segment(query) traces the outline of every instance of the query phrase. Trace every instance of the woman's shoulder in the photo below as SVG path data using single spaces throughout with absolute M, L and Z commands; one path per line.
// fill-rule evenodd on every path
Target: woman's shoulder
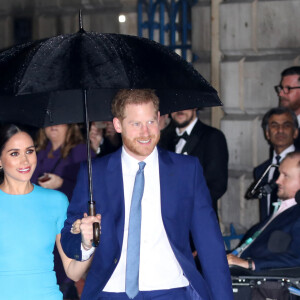
M 63 193 L 59 191 L 51 189 L 44 188 L 40 186 L 34 184 L 34 194 L 39 197 L 46 198 L 52 201 L 62 201 L 68 203 L 68 199 L 66 195 Z

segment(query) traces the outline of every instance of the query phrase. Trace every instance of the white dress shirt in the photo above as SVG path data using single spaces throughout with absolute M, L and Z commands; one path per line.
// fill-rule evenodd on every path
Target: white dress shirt
M 160 180 L 159 173 L 158 153 L 156 148 L 144 161 L 146 165 L 144 169 L 145 183 L 142 201 L 141 239 L 140 254 L 139 283 L 139 291 L 145 291 L 167 289 L 189 286 L 188 280 L 184 277 L 183 272 L 172 250 L 163 224 L 161 212 Z M 103 290 L 107 292 L 125 292 L 126 257 L 127 253 L 127 246 L 130 206 L 134 183 L 139 161 L 129 155 L 123 147 L 121 156 L 122 164 L 125 206 L 125 215 L 124 234 L 120 260 L 115 270 Z
M 189 135 L 191 134 L 191 132 L 195 125 L 198 119 L 199 118 L 195 118 L 188 126 L 185 130 L 186 131 L 181 132 L 180 133 L 179 128 L 176 128 L 176 134 L 179 136 L 183 135 L 184 133 L 185 132 Z M 186 143 L 186 140 L 181 138 L 178 142 L 175 148 L 175 152 L 177 153 L 181 153 Z

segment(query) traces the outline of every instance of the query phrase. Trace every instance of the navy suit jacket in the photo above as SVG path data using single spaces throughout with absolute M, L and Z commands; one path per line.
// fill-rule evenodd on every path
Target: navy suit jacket
M 214 209 L 217 213 L 217 200 L 223 196 L 227 189 L 228 175 L 228 160 L 229 158 L 227 145 L 225 135 L 219 130 L 205 124 L 198 119 L 185 145 L 181 152 L 193 156 L 198 157 L 200 163 L 203 168 L 203 172 L 210 192 Z M 170 151 L 175 151 L 176 144 L 174 141 L 177 135 L 175 130 L 175 126 L 172 122 L 162 131 L 159 145 L 163 148 Z
M 161 210 L 163 222 L 171 247 L 189 282 L 195 296 L 190 299 L 220 300 L 233 299 L 230 275 L 223 242 L 216 216 L 212 208 L 209 194 L 199 161 L 194 157 L 175 154 L 158 148 L 159 160 L 161 203 Z M 102 231 L 99 245 L 96 249 L 91 267 L 88 274 L 81 300 L 97 299 L 97 295 L 105 286 L 117 266 L 121 254 L 124 226 L 124 197 L 121 158 L 121 149 L 116 152 L 107 156 L 95 159 L 93 163 L 93 175 L 94 195 L 97 213 L 102 213 Z M 88 185 L 86 165 L 82 165 L 68 211 L 68 217 L 63 228 L 61 240 L 63 249 L 68 257 L 80 260 L 81 256 L 80 246 L 81 242 L 80 234 L 71 234 L 70 230 L 72 223 L 87 211 L 88 191 Z M 202 267 L 202 276 L 196 268 L 189 242 L 189 234 L 191 230 Z
M 300 205 L 296 205 L 291 207 L 276 217 L 248 247 L 241 255 L 242 258 L 252 258 L 255 263 L 255 269 L 258 271 L 263 269 L 278 268 L 293 267 L 300 266 Z M 244 240 L 253 235 L 258 229 L 262 228 L 269 218 L 267 220 L 255 226 L 246 233 Z

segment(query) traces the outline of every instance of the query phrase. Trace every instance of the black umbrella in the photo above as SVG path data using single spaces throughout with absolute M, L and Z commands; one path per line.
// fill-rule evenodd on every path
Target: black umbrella
M 86 90 L 89 109 L 88 113 L 91 121 L 111 119 L 110 102 L 115 92 L 121 88 L 130 88 L 135 89 L 150 88 L 156 90 L 161 102 L 160 107 L 161 114 L 190 108 L 222 105 L 216 92 L 200 74 L 188 63 L 175 53 L 164 46 L 148 39 L 132 36 L 116 34 L 100 34 L 81 30 L 74 34 L 56 36 L 51 38 L 19 45 L 0 53 L 0 92 L 2 96 L 1 103 L 0 120 L 21 120 L 26 123 L 40 127 L 63 123 L 84 122 L 84 113 L 82 109 L 82 91 Z M 12 96 L 20 96 L 11 101 L 3 95 Z M 14 110 L 17 106 L 19 111 Z
M 111 120 L 112 116 L 110 109 L 111 101 L 117 90 L 125 88 L 130 89 L 155 89 L 160 99 L 160 108 L 161 114 L 187 109 L 222 105 L 217 93 L 205 79 L 188 63 L 175 53 L 164 46 L 148 39 L 133 36 L 117 34 L 103 34 L 92 32 L 86 32 L 81 28 L 80 32 L 73 34 L 61 35 L 41 40 L 15 46 L 0 53 L 0 121 L 13 121 L 40 127 L 66 123 L 76 123 L 87 122 L 87 137 L 88 153 L 90 154 L 89 146 L 88 125 L 89 121 Z M 90 214 L 94 215 L 94 204 L 92 190 L 90 155 L 88 159 L 90 188 Z

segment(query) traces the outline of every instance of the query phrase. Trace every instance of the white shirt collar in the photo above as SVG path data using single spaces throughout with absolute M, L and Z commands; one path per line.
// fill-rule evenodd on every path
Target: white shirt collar
M 291 207 L 297 204 L 296 200 L 294 199 L 296 198 L 289 198 L 291 199 L 283 200 L 279 199 L 279 201 L 281 201 L 280 207 L 279 208 L 277 212 L 277 214 L 279 214 Z
M 176 130 L 176 134 L 179 136 L 183 135 L 185 131 L 186 133 L 187 131 L 187 133 L 189 136 L 198 119 L 197 116 L 188 126 L 183 132 L 180 133 L 179 129 L 177 126 L 175 130 Z
M 129 154 L 127 152 L 123 145 L 122 147 L 122 152 L 121 156 L 122 162 L 126 167 L 125 170 L 129 170 L 136 173 L 136 172 L 138 169 L 138 164 L 140 161 L 136 159 Z M 158 154 L 157 147 L 155 147 L 151 154 L 147 157 L 146 158 L 144 161 L 146 164 L 147 165 L 151 165 L 155 164 L 158 160 Z
M 281 158 L 280 157 L 280 162 L 285 158 L 288 153 L 293 152 L 295 151 L 295 147 L 293 144 L 291 145 L 279 154 Z M 276 163 L 274 164 L 278 163 L 276 161 L 276 157 L 277 155 L 275 151 L 273 151 L 273 159 L 272 163 Z

